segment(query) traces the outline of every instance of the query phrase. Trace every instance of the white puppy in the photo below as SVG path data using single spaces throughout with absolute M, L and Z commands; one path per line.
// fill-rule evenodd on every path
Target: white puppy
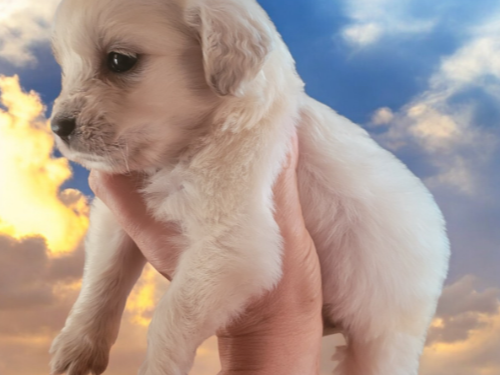
M 306 223 L 318 251 L 322 267 L 325 318 L 342 330 L 349 345 L 338 352 L 337 375 L 416 375 L 426 335 L 447 272 L 449 247 L 442 215 L 426 188 L 404 165 L 370 138 L 366 131 L 306 95 L 290 54 L 269 18 L 254 0 L 64 0 L 58 9 L 53 40 L 54 51 L 63 71 L 63 88 L 53 110 L 52 126 L 63 155 L 86 166 L 110 172 L 143 171 L 148 175 L 143 194 L 150 211 L 159 220 L 179 223 L 185 247 L 170 287 L 157 308 L 150 326 L 147 358 L 140 370 L 141 375 L 187 375 L 197 347 L 242 311 L 251 297 L 259 296 L 273 288 L 281 277 L 281 237 L 273 216 L 272 186 L 286 155 L 293 132 L 298 130 L 301 153 L 298 170 L 300 196 Z M 116 338 L 126 299 L 145 263 L 134 244 L 99 200 L 94 201 L 86 247 L 86 262 L 82 290 L 61 334 L 52 343 L 52 373 L 73 375 L 102 374 L 107 364 L 109 351 Z

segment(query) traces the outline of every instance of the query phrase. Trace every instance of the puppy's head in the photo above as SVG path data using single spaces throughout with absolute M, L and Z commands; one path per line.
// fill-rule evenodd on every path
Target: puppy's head
M 263 11 L 252 1 L 218 0 L 63 0 L 57 12 L 53 37 L 53 51 L 62 69 L 62 91 L 53 108 L 52 127 L 58 147 L 65 156 L 86 166 L 117 173 L 165 165 L 209 126 L 211 115 L 224 101 L 236 96 L 244 96 L 261 70 L 272 47 L 273 28 Z

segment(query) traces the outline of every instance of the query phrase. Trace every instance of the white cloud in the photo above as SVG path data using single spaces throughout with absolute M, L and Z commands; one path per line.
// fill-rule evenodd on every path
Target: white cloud
M 385 108 L 381 108 L 375 112 L 370 125 L 388 125 L 386 132 L 378 136 L 378 140 L 386 147 L 394 151 L 404 148 L 418 148 L 439 172 L 425 181 L 431 187 L 442 185 L 452 186 L 462 193 L 473 194 L 478 191 L 477 180 L 477 168 L 488 163 L 500 145 L 500 136 L 498 129 L 478 126 L 474 119 L 480 103 L 471 99 L 459 104 L 453 99 L 471 89 L 479 89 L 494 99 L 500 107 L 500 43 L 497 36 L 500 31 L 500 13 L 486 20 L 483 27 L 470 30 L 468 39 L 455 53 L 442 59 L 440 66 L 430 79 L 428 89 L 408 103 L 395 113 L 390 112 Z
M 468 195 L 472 195 L 477 192 L 477 183 L 475 174 L 473 172 L 475 163 L 459 155 L 455 155 L 447 159 L 439 160 L 435 160 L 434 163 L 440 171 L 436 176 L 428 177 L 425 181 L 427 186 L 432 189 L 441 186 L 450 186 L 462 193 Z
M 496 77 L 500 77 L 500 41 L 498 37 L 500 33 L 500 13 L 495 13 L 479 27 L 473 28 L 470 32 L 471 38 L 467 44 L 460 49 L 453 55 L 443 60 L 442 68 L 443 78 L 456 84 L 468 84 L 472 83 L 477 79 L 485 75 L 491 75 Z
M 391 109 L 387 107 L 382 107 L 375 112 L 372 117 L 371 122 L 374 125 L 382 125 L 390 123 L 393 119 L 394 115 Z
M 355 24 L 351 26 L 345 28 L 342 32 L 343 37 L 348 41 L 356 45 L 365 46 L 373 43 L 377 41 L 381 36 L 383 32 L 382 28 L 379 24 L 373 23 L 368 23 L 364 24 Z
M 364 47 L 375 43 L 382 39 L 384 36 L 398 34 L 414 34 L 425 33 L 431 31 L 436 23 L 434 19 L 417 19 L 411 16 L 409 8 L 412 2 L 407 0 L 344 0 L 344 6 L 346 15 L 351 19 L 351 23 L 341 31 L 342 38 L 355 47 Z
M 4 0 L 0 4 L 0 58 L 4 59 L 15 65 L 20 66 L 35 62 L 35 58 L 30 50 L 31 47 L 39 43 L 47 43 L 50 38 L 50 25 L 55 12 L 56 7 L 60 0 Z
M 498 37 L 500 33 L 500 11 L 496 11 L 487 19 L 483 20 L 481 27 L 474 27 L 467 31 L 468 37 L 463 46 L 450 56 L 443 58 L 439 72 L 433 76 L 430 83 L 433 91 L 440 91 L 442 96 L 449 97 L 459 91 L 470 86 L 478 85 L 492 93 L 496 92 L 489 90 L 493 88 L 497 89 L 500 77 L 500 41 Z M 483 80 L 488 77 L 490 80 Z
M 488 35 L 473 41 L 459 51 L 452 57 L 445 60 L 442 67 L 444 78 L 459 83 L 469 83 L 486 73 L 496 76 L 500 76 L 500 41 L 492 35 Z

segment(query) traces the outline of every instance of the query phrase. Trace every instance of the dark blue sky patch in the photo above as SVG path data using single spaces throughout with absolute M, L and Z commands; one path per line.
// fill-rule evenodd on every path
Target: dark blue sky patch
M 266 11 L 276 26 L 286 43 L 300 44 L 325 35 L 332 35 L 347 23 L 348 19 L 341 12 L 340 2 L 328 2 L 327 6 L 324 1 L 312 0 L 296 0 L 292 1 L 280 0 L 260 0 L 259 3 Z

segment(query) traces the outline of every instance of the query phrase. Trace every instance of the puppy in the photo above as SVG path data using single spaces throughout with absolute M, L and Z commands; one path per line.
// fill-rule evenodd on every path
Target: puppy
M 159 220 L 180 225 L 184 247 L 170 287 L 161 300 L 150 325 L 147 356 L 139 375 L 187 375 L 197 346 L 243 311 L 249 300 L 271 290 L 281 278 L 281 236 L 273 215 L 272 186 L 286 155 L 293 132 L 298 131 L 301 154 L 297 173 L 304 218 L 321 260 L 325 319 L 335 324 L 346 335 L 348 347 L 338 349 L 336 375 L 417 375 L 419 358 L 448 268 L 449 248 L 443 217 L 427 189 L 404 165 L 370 138 L 366 131 L 305 94 L 290 53 L 269 18 L 254 0 L 64 0 L 57 11 L 53 40 L 54 53 L 63 70 L 62 91 L 54 106 L 52 124 L 58 147 L 65 156 L 89 168 L 115 173 L 141 171 L 148 175 L 142 193 L 152 215 Z M 63 330 L 52 345 L 52 374 L 101 374 L 107 365 L 109 351 L 116 338 L 127 297 L 146 262 L 102 202 L 94 200 L 86 243 L 86 261 L 82 289 Z

